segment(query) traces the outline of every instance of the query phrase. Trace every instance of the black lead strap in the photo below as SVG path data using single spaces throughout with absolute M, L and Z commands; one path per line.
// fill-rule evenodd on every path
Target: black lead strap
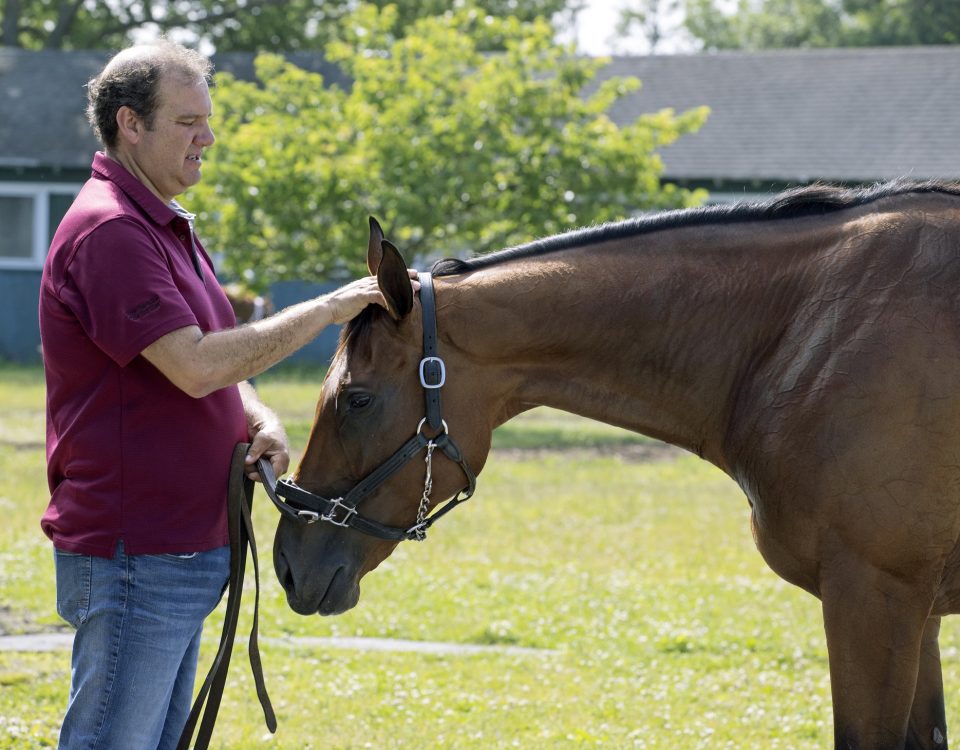
M 251 515 L 254 482 L 246 475 L 245 459 L 250 444 L 240 443 L 235 447 L 231 465 L 227 500 L 230 544 L 230 569 L 227 605 L 219 648 L 211 668 L 198 693 L 177 746 L 177 750 L 189 750 L 195 730 L 197 734 L 194 750 L 205 750 L 209 746 L 220 705 L 229 667 L 238 622 L 248 545 L 254 565 L 256 597 L 248 650 L 257 693 L 264 713 L 265 723 L 271 732 L 276 732 L 277 722 L 264 682 L 258 644 L 259 570 L 257 551 Z

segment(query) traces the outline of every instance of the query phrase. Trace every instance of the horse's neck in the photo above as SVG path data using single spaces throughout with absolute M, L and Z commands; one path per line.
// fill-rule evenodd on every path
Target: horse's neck
M 735 248 L 697 247 L 698 232 L 687 232 L 684 236 L 656 237 L 650 235 L 601 247 L 562 251 L 536 259 L 508 262 L 462 278 L 438 298 L 455 321 L 452 326 L 440 325 L 452 344 L 486 371 L 485 380 L 504 384 L 493 406 L 500 422 L 534 405 L 547 405 L 633 430 L 688 448 L 723 466 L 723 442 L 738 386 L 753 361 L 789 319 L 795 281 L 782 261 L 763 261 L 763 248 L 751 247 L 748 253 Z

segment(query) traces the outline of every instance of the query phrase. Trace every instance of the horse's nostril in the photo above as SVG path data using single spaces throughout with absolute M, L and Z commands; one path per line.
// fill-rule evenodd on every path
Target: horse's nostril
M 275 552 L 275 569 L 278 579 L 285 591 L 289 592 L 293 590 L 294 581 L 291 567 L 282 550 L 277 549 Z

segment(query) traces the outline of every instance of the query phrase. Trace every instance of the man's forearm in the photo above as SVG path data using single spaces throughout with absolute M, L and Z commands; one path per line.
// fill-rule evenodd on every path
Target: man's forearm
M 205 334 L 196 343 L 195 354 L 203 371 L 204 389 L 208 392 L 252 378 L 281 361 L 312 341 L 333 321 L 333 313 L 327 297 L 306 301 L 290 307 L 268 318 L 233 329 Z
M 142 354 L 172 382 L 191 396 L 199 398 L 219 389 L 248 379 L 262 372 L 312 341 L 325 327 L 333 323 L 344 323 L 370 304 L 386 304 L 375 277 L 367 277 L 351 283 L 327 295 L 297 304 L 263 320 L 237 328 L 204 334 L 198 327 L 192 326 L 170 332 L 144 349 Z
M 251 443 L 246 460 L 249 474 L 255 479 L 262 479 L 256 470 L 256 460 L 262 456 L 269 459 L 277 476 L 284 474 L 289 466 L 289 442 L 285 431 L 277 415 L 261 401 L 257 393 L 250 383 L 244 381 L 238 385 L 242 400 Z
M 282 424 L 276 413 L 260 400 L 259 396 L 253 386 L 247 380 L 238 384 L 248 428 L 251 436 L 265 429 L 282 428 Z

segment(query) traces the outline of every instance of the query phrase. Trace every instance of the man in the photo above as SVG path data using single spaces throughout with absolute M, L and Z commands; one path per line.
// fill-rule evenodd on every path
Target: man
M 249 440 L 248 473 L 259 456 L 268 456 L 278 476 L 289 467 L 288 440 L 278 419 L 245 382 L 312 340 L 327 324 L 345 322 L 370 303 L 385 304 L 373 279 L 364 279 L 239 329 L 207 255 L 193 233 L 192 216 L 173 199 L 200 180 L 204 151 L 214 144 L 207 59 L 167 40 L 120 51 L 88 86 L 89 118 L 105 152 L 95 154 L 91 176 L 57 230 L 43 272 L 39 314 L 47 383 L 47 458 L 51 500 L 41 525 L 55 546 L 58 612 L 76 628 L 70 697 L 60 736 L 60 748 L 151 750 L 174 748 L 189 712 L 203 621 L 218 603 L 227 580 L 229 555 L 225 499 L 232 451 L 237 442 Z

